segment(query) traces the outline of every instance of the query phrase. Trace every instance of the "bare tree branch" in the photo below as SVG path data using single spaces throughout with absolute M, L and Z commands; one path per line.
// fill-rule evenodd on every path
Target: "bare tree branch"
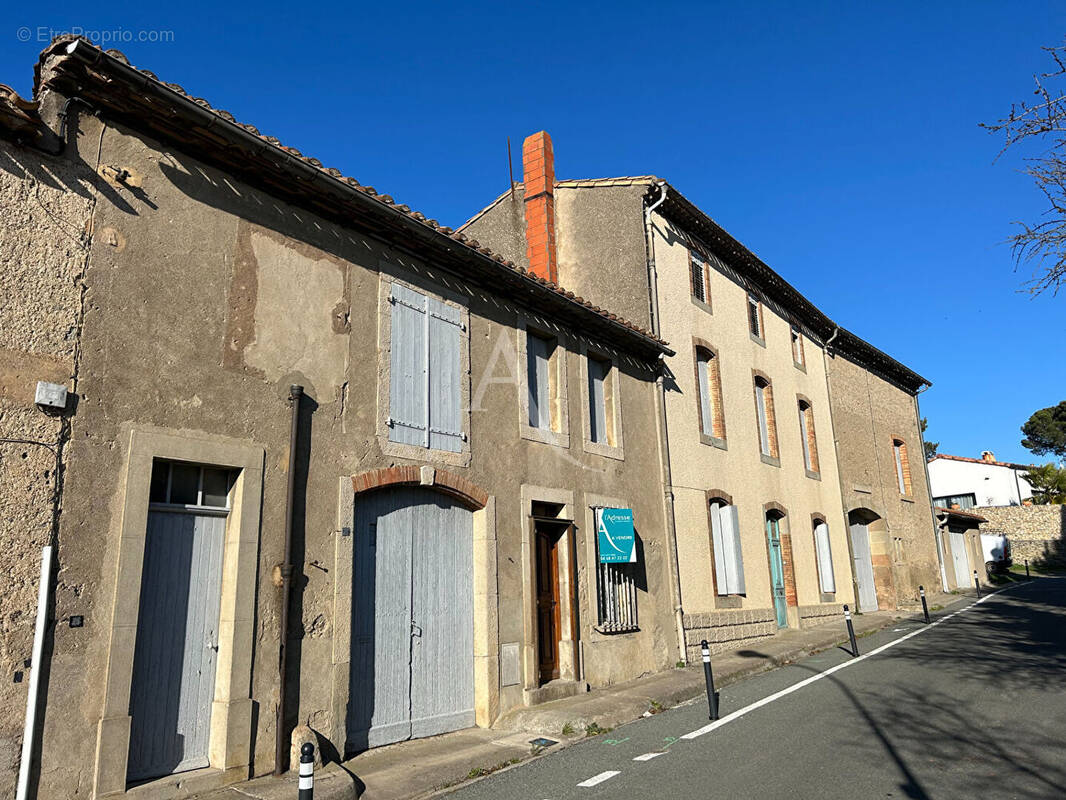
M 1045 149 L 1041 156 L 1025 158 L 1026 167 L 1022 172 L 1030 177 L 1043 193 L 1049 206 L 1038 223 L 1014 222 L 1020 230 L 1009 238 L 1016 269 L 1024 264 L 1032 267 L 1032 277 L 1023 285 L 1034 296 L 1049 290 L 1054 296 L 1066 282 L 1066 93 L 1048 87 L 1066 76 L 1066 45 L 1042 48 L 1052 59 L 1056 68 L 1049 72 L 1034 76 L 1036 101 L 1012 104 L 1009 115 L 993 123 L 981 123 L 981 127 L 1004 136 L 1004 144 L 997 159 L 1011 147 L 1027 141 L 1039 142 Z

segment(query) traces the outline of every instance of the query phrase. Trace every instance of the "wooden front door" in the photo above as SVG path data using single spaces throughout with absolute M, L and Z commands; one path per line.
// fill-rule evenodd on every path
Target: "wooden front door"
M 560 677 L 559 654 L 560 619 L 559 551 L 560 534 L 558 530 L 545 530 L 539 526 L 535 529 L 536 562 L 535 567 L 538 674 L 540 686 Z

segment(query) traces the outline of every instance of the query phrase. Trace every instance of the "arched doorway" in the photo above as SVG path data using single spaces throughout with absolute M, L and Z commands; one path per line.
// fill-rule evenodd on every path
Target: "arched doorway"
M 474 725 L 473 567 L 472 510 L 458 498 L 429 488 L 397 486 L 359 494 L 355 499 L 353 537 L 350 677 L 347 722 L 348 749 L 360 750 L 406 739 L 430 736 Z
M 883 531 L 884 526 L 883 519 L 869 509 L 861 508 L 850 511 L 848 516 L 851 551 L 853 562 L 853 573 L 856 584 L 857 594 L 856 602 L 858 612 L 875 612 L 879 607 L 874 573 L 872 537 Z

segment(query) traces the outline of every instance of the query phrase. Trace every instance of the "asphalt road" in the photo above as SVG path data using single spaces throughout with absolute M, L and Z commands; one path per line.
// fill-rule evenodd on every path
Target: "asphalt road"
M 708 724 L 706 701 L 691 703 L 639 721 L 493 775 L 450 794 L 452 800 L 602 798 L 759 798 L 842 798 L 933 798 L 940 800 L 975 798 L 1066 798 L 1066 579 L 1048 578 L 1013 587 L 932 626 L 906 622 L 859 641 L 860 652 L 872 654 L 856 661 L 840 648 L 728 687 L 722 693 L 723 724 L 701 735 L 683 738 Z

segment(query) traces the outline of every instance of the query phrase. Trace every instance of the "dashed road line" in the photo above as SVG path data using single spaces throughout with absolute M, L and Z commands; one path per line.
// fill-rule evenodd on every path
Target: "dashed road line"
M 644 761 L 648 761 L 654 758 L 666 754 L 662 750 L 657 752 L 651 752 L 643 754 L 632 759 L 636 761 L 640 762 Z
M 577 786 L 586 788 L 595 786 L 620 774 L 620 771 L 616 770 L 609 770 L 599 773 L 599 774 L 577 784 Z

